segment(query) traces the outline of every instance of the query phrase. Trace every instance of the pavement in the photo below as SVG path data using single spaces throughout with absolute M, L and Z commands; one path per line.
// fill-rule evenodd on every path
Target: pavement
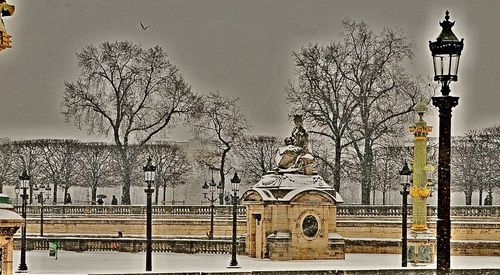
M 133 253 L 105 251 L 82 252 L 58 251 L 58 259 L 50 257 L 48 251 L 27 251 L 28 274 L 55 274 L 130 273 L 139 273 L 145 271 L 145 253 Z M 283 261 L 273 261 L 266 259 L 256 259 L 241 255 L 237 257 L 240 267 L 237 271 L 257 271 L 310 270 L 319 270 L 400 269 L 401 258 L 400 254 L 346 254 L 346 260 Z M 227 272 L 231 256 L 226 254 L 185 254 L 164 252 L 166 253 L 153 253 L 153 272 Z M 478 256 L 451 256 L 451 265 L 452 269 L 468 269 L 491 268 L 500 270 L 500 257 Z M 409 265 L 408 269 L 435 269 L 435 264 L 429 264 Z M 13 269 L 17 270 L 20 258 L 20 252 L 15 250 Z

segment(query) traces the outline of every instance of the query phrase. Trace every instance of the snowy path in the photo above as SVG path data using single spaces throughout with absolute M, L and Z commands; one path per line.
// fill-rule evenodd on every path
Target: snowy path
M 81 253 L 66 251 L 59 251 L 59 256 L 57 260 L 49 256 L 47 251 L 27 251 L 27 263 L 30 274 L 72 274 L 145 272 L 145 253 L 95 252 L 85 252 Z M 245 256 L 238 256 L 238 261 L 241 268 L 237 271 L 264 270 L 332 270 L 341 269 L 346 270 L 351 269 L 395 269 L 400 268 L 400 255 L 396 254 L 346 254 L 346 260 L 291 261 L 256 260 Z M 153 253 L 153 272 L 212 271 L 226 271 L 230 260 L 230 255 L 196 254 L 162 253 Z M 453 256 L 451 260 L 452 268 L 500 268 L 500 257 Z M 14 267 L 16 271 L 19 264 L 20 251 L 15 251 Z M 411 268 L 435 268 L 435 264 L 429 264 Z

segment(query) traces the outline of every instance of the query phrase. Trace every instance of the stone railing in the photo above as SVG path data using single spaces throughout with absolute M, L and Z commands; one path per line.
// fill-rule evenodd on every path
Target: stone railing
M 90 237 L 75 236 L 67 237 L 43 237 L 27 236 L 27 250 L 49 250 L 49 242 L 58 242 L 61 250 L 81 252 L 86 251 L 109 251 L 132 252 L 138 252 L 145 251 L 146 245 L 146 240 L 142 238 L 132 238 Z M 153 252 L 165 252 L 188 253 L 193 254 L 198 253 L 221 254 L 231 254 L 231 239 L 218 239 L 214 240 L 200 239 L 184 239 L 154 239 L 152 245 Z M 238 242 L 238 253 L 244 253 L 245 239 L 241 237 Z M 15 249 L 20 249 L 20 237 L 15 237 Z
M 142 215 L 146 215 L 146 207 L 142 205 L 105 205 L 101 206 L 95 205 L 49 205 L 44 207 L 44 215 L 49 216 L 65 215 L 82 216 L 119 216 Z M 354 217 L 358 218 L 369 217 L 401 217 L 402 207 L 398 205 L 372 205 L 368 206 L 364 205 L 339 205 L 337 208 L 337 216 L 340 218 L 347 218 Z M 162 205 L 160 206 L 153 206 L 153 215 L 157 216 L 186 217 L 190 218 L 203 217 L 208 217 L 210 214 L 210 205 Z M 500 216 L 500 206 L 451 206 L 451 217 L 484 218 L 498 219 Z M 219 217 L 230 217 L 232 212 L 232 206 L 228 205 L 218 206 L 215 206 L 215 214 Z M 40 216 L 41 207 L 37 205 L 31 205 L 26 207 L 28 216 Z M 436 206 L 428 206 L 427 213 L 429 217 L 433 217 L 437 216 L 437 210 Z M 246 216 L 246 206 L 238 206 L 238 216 L 242 217 Z M 16 206 L 16 211 L 21 214 L 21 206 Z M 411 216 L 411 205 L 407 211 Z
M 402 207 L 398 205 L 373 205 L 369 206 L 363 205 L 341 205 L 337 207 L 337 215 L 339 218 L 346 217 L 355 217 L 359 218 L 366 217 L 374 217 L 378 216 L 383 217 L 401 217 L 402 213 Z M 500 216 L 500 206 L 452 206 L 450 209 L 450 213 L 452 217 L 479 218 L 485 218 L 498 219 Z M 430 217 L 437 217 L 437 206 L 427 206 L 427 215 Z M 407 209 L 410 216 L 412 212 L 411 204 Z
M 146 215 L 146 206 L 140 205 L 44 205 L 43 210 L 45 216 L 58 215 L 62 215 L 66 216 L 70 215 L 77 216 L 115 216 Z M 166 205 L 156 206 L 152 206 L 153 215 L 158 216 L 183 216 L 187 217 L 206 216 L 210 215 L 210 205 Z M 232 205 L 216 205 L 214 214 L 218 216 L 231 216 L 232 212 Z M 26 207 L 28 216 L 39 216 L 42 208 L 38 205 L 30 205 Z M 238 216 L 246 216 L 246 206 L 239 206 L 237 210 Z M 21 206 L 15 206 L 16 212 L 21 213 Z

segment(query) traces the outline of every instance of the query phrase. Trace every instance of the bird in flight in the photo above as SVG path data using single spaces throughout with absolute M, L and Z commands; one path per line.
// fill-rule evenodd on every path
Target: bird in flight
M 140 23 L 140 24 L 143 30 L 148 30 L 146 29 L 150 27 L 150 25 L 146 26 L 144 26 L 141 20 Z

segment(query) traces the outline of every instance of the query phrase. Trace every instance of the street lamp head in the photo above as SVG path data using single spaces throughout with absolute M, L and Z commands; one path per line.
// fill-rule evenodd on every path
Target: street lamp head
M 449 12 L 446 10 L 445 20 L 439 23 L 443 30 L 434 42 L 429 41 L 429 45 L 433 58 L 435 77 L 434 75 L 434 80 L 441 82 L 446 87 L 450 81 L 457 81 L 458 76 L 457 75 L 460 57 L 464 44 L 463 39 L 459 40 L 451 30 L 454 24 L 454 22 L 449 21 Z M 442 92 L 445 97 L 449 94 L 449 89 Z
M 406 161 L 405 161 L 402 169 L 399 173 L 401 177 L 401 184 L 405 185 L 409 184 L 410 180 L 410 175 L 411 177 L 412 172 L 408 165 Z
M 239 185 L 241 181 L 237 174 L 237 172 L 235 172 L 235 173 L 232 179 L 231 178 L 232 188 L 233 192 L 237 193 L 239 190 Z
M 27 189 L 29 187 L 30 175 L 28 174 L 26 169 L 24 169 L 22 173 L 19 177 L 20 183 L 20 187 L 24 189 Z
M 205 181 L 203 185 L 202 184 L 203 194 L 205 198 L 206 198 L 206 197 L 208 193 L 209 186 L 206 181 Z
M 211 193 L 214 193 L 217 186 L 217 185 L 214 180 L 213 177 L 209 185 L 209 189 Z
M 155 177 L 156 166 L 154 165 L 153 165 L 151 157 L 149 157 L 147 163 L 143 168 L 145 176 L 145 180 L 146 182 L 150 182 L 154 181 Z
M 17 195 L 20 193 L 20 185 L 21 184 L 17 183 L 14 188 L 16 196 Z

